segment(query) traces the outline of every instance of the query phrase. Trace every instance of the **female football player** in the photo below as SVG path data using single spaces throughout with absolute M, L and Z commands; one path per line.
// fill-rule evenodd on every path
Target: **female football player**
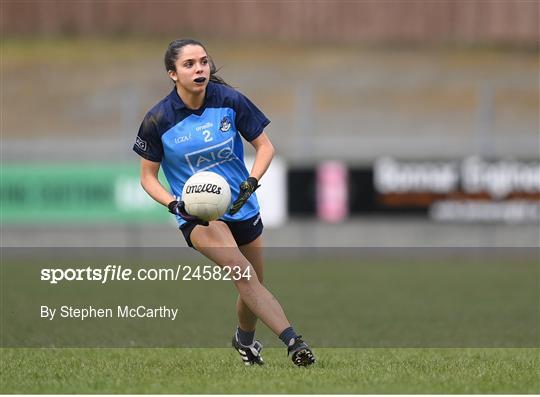
M 141 156 L 141 183 L 144 189 L 153 199 L 167 207 L 175 215 L 186 243 L 223 268 L 240 266 L 243 274 L 252 269 L 252 277 L 244 277 L 234 282 L 239 294 L 236 305 L 238 320 L 237 330 L 233 337 L 232 344 L 247 365 L 264 364 L 261 356 L 262 344 L 254 338 L 257 318 L 266 324 L 286 345 L 294 363 L 299 366 L 306 366 L 316 362 L 312 351 L 291 326 L 280 304 L 263 285 L 262 231 L 263 227 L 255 192 L 273 157 L 274 149 L 264 129 L 271 122 L 250 100 L 229 86 L 217 75 L 214 63 L 201 43 L 190 39 L 171 41 L 165 54 L 165 68 L 174 85 L 173 91 L 149 111 L 143 120 L 133 149 Z M 234 201 L 228 212 L 220 220 L 205 222 L 187 213 L 181 198 L 182 187 L 190 176 L 203 169 L 217 173 L 226 179 L 230 186 Z M 249 173 L 244 162 L 242 138 L 250 142 L 256 152 L 254 164 Z M 158 179 L 160 165 L 171 188 L 171 193 L 161 185 Z

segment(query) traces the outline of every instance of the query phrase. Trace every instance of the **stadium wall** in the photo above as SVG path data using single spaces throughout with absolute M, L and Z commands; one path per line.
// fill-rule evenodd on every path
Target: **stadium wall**
M 482 247 L 486 248 L 505 247 L 537 247 L 540 236 L 538 225 L 532 224 L 473 224 L 435 223 L 429 220 L 415 219 L 379 218 L 366 217 L 337 224 L 324 224 L 315 220 L 306 220 L 289 222 L 278 228 L 266 228 L 264 235 L 264 243 L 266 247 L 449 247 Z M 36 225 L 23 225 L 3 226 L 1 247 L 184 247 L 185 243 L 178 229 L 173 224 L 115 225 L 107 224 L 85 225 L 61 225 L 52 227 L 46 223 Z
M 60 0 L 18 2 L 9 0 L 2 2 L 2 22 L 4 35 L 115 34 L 158 34 L 175 36 L 190 34 L 224 37 L 242 37 L 308 41 L 360 41 L 370 43 L 388 42 L 425 44 L 445 42 L 456 42 L 470 44 L 538 45 L 539 2 L 535 0 L 508 1 L 490 0 L 477 0 L 459 1 L 449 0 L 427 1 L 420 0 L 331 2 L 327 1 L 307 2 L 298 1 L 292 2 L 188 1 L 178 2 L 156 1 L 139 1 L 132 3 L 120 1 L 88 2 L 68 2 Z

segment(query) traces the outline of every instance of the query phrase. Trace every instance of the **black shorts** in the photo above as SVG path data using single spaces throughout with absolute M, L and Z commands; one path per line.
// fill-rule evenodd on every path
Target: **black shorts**
M 238 246 L 241 246 L 249 243 L 253 241 L 261 235 L 263 230 L 263 225 L 260 213 L 259 213 L 253 217 L 246 220 L 238 221 L 227 221 L 219 219 L 218 221 L 224 222 L 229 228 Z M 194 222 L 188 222 L 179 227 L 189 247 L 193 247 L 190 237 L 192 231 L 197 224 Z

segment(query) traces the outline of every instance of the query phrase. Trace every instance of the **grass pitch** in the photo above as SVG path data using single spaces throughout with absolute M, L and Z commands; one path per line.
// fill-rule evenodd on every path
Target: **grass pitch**
M 454 393 L 540 394 L 540 371 L 538 262 L 534 259 L 502 258 L 490 262 L 484 257 L 463 260 L 458 257 L 413 259 L 406 256 L 402 262 L 395 257 L 381 261 L 356 258 L 349 260 L 291 260 L 269 264 L 266 280 L 285 307 L 295 327 L 313 347 L 318 361 L 310 368 L 295 368 L 277 339 L 265 326 L 258 327 L 257 335 L 265 344 L 265 367 L 246 368 L 235 351 L 227 345 L 236 323 L 234 310 L 235 290 L 230 282 L 135 282 L 100 285 L 93 283 L 50 285 L 39 281 L 40 263 L 3 264 L 0 342 L 0 393 L 52 393 L 255 394 L 427 393 L 432 394 Z M 135 320 L 53 321 L 39 319 L 39 305 L 80 304 L 115 305 L 129 298 L 126 303 L 162 304 L 178 302 L 182 309 L 179 321 Z
M 263 351 L 267 364 L 262 367 L 244 367 L 235 350 L 220 348 L 176 349 L 1 349 L 1 393 L 154 393 L 158 394 L 217 393 L 221 394 L 288 393 L 480 393 L 540 393 L 540 349 L 401 349 L 387 348 L 365 349 L 315 349 L 319 361 L 311 368 L 295 368 L 285 355 L 284 349 L 272 348 Z

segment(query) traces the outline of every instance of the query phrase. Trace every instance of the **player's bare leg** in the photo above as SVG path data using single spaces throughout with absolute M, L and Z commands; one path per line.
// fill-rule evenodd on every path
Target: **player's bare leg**
M 255 331 L 257 320 L 257 316 L 252 312 L 239 295 L 238 295 L 236 304 L 238 321 L 238 328 L 234 333 L 232 339 L 232 346 L 239 354 L 246 366 L 255 365 L 263 365 L 264 361 L 261 355 L 263 345 L 261 341 L 255 338 Z M 251 243 L 239 246 L 240 251 L 253 266 L 261 284 L 263 283 L 263 267 L 262 244 L 262 237 L 260 236 Z
M 260 283 L 263 284 L 264 274 L 264 266 L 262 244 L 262 236 L 259 236 L 257 239 L 245 245 L 239 246 L 239 248 L 242 253 L 254 268 Z M 255 331 L 257 321 L 257 317 L 244 302 L 239 295 L 237 299 L 237 314 L 240 328 L 246 331 Z
M 253 267 L 237 246 L 235 241 L 227 225 L 223 222 L 215 221 L 208 226 L 196 226 L 193 230 L 190 237 L 193 245 L 198 251 L 217 264 L 222 267 L 231 267 L 238 266 L 243 273 L 247 267 L 251 267 L 251 279 L 241 278 L 234 282 L 242 300 L 254 315 L 270 328 L 278 337 L 282 331 L 291 326 L 281 306 L 271 293 L 261 284 Z
M 300 366 L 307 366 L 315 363 L 315 358 L 309 346 L 294 331 L 286 317 L 281 306 L 271 293 L 261 284 L 256 272 L 250 262 L 238 247 L 227 225 L 217 220 L 206 227 L 196 225 L 191 234 L 191 242 L 201 253 L 221 267 L 233 267 L 238 266 L 243 273 L 248 268 L 252 270 L 250 279 L 242 278 L 234 282 L 241 299 L 252 314 L 261 319 L 288 347 L 288 353 L 291 357 L 294 364 Z M 247 366 L 253 364 L 252 358 L 259 359 L 256 364 L 263 364 L 259 354 L 263 346 L 256 340 L 252 346 L 235 347 L 240 353 L 244 353 L 244 361 Z M 256 242 L 252 247 L 252 255 L 261 255 L 260 261 L 262 265 L 262 249 L 257 249 Z M 245 355 L 250 349 L 253 355 L 249 357 Z M 242 315 L 251 316 L 246 311 Z M 244 249 L 246 253 L 250 249 Z

